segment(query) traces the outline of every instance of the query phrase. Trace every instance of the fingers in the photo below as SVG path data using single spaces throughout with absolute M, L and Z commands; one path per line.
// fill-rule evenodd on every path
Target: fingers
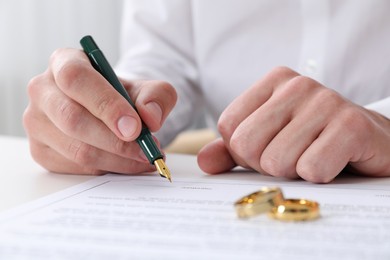
M 44 167 L 51 171 L 82 174 L 100 174 L 104 172 L 131 173 L 136 173 L 144 171 L 152 171 L 156 169 L 149 163 L 146 158 L 142 158 L 142 154 L 138 146 L 128 150 L 133 153 L 137 152 L 139 154 L 132 154 L 132 157 L 139 159 L 137 160 L 132 159 L 109 152 L 103 150 L 73 138 L 65 135 L 48 120 L 43 122 L 40 117 L 39 122 L 32 117 L 26 115 L 24 120 L 30 136 L 30 145 L 33 158 Z M 137 143 L 127 143 L 135 146 Z M 36 129 L 34 125 L 40 125 Z M 26 111 L 26 114 L 30 112 Z
M 69 150 L 74 151 L 74 156 L 71 158 L 67 158 L 62 154 L 48 146 L 43 145 L 42 143 L 31 140 L 30 145 L 31 153 L 35 161 L 36 161 L 49 171 L 54 172 L 64 172 L 68 174 L 75 174 L 98 175 L 110 172 L 128 174 L 156 171 L 154 167 L 147 163 L 141 163 L 136 161 L 132 161 L 127 158 L 122 158 L 106 152 L 96 149 L 94 147 L 75 141 L 69 145 Z
M 230 153 L 227 149 L 225 145 L 223 140 L 220 138 L 213 141 L 201 149 L 199 153 L 197 158 L 199 167 L 205 172 L 210 174 L 214 174 L 229 171 L 237 165 L 236 164 Z
M 273 70 L 262 79 L 257 82 L 250 88 L 232 102 L 223 112 L 220 117 L 218 124 L 218 129 L 222 136 L 226 140 L 230 140 L 231 136 L 235 131 L 238 125 L 267 101 L 270 99 L 274 91 L 276 91 L 278 86 L 283 85 L 283 83 L 294 77 L 299 75 L 299 74 L 285 67 L 280 67 Z M 277 117 L 270 119 L 278 119 Z
M 296 163 L 296 171 L 299 176 L 308 181 L 315 183 L 327 183 L 333 180 L 342 170 L 347 164 L 352 156 L 351 143 L 345 141 L 335 130 L 328 126 L 321 134 L 319 138 L 315 139 L 307 149 L 301 154 Z
M 269 165 L 269 160 L 261 160 L 268 163 L 260 163 L 260 159 L 264 151 L 275 137 L 289 124 L 300 105 L 301 94 L 312 90 L 297 73 L 287 68 L 282 67 L 274 70 L 259 81 L 243 94 L 233 101 L 223 113 L 219 121 L 218 128 L 225 141 L 227 149 L 231 151 L 233 157 L 239 165 L 248 165 L 252 168 L 264 173 L 269 173 Z M 286 175 L 297 176 L 295 171 L 286 173 Z M 281 171 L 278 170 L 274 175 L 281 175 Z M 272 156 L 267 156 L 268 159 L 276 155 L 272 152 Z M 263 165 L 268 168 L 267 170 L 262 168 Z
M 268 126 L 268 131 L 275 131 L 280 128 L 289 120 L 289 116 L 280 117 L 281 113 L 263 114 L 263 120 L 264 124 L 256 118 L 253 118 L 256 123 L 255 134 L 242 132 L 238 127 L 241 126 L 241 129 L 245 129 L 245 121 L 257 110 L 262 106 L 269 101 L 277 87 L 287 81 L 291 78 L 300 75 L 295 72 L 285 67 L 280 67 L 275 69 L 234 100 L 222 113 L 218 122 L 218 131 L 220 132 L 226 147 L 237 164 L 244 167 L 251 167 L 261 172 L 265 172 L 258 163 L 252 163 L 256 158 L 259 152 L 248 151 L 245 146 L 240 145 L 253 142 L 250 139 L 259 132 L 259 128 L 265 130 Z M 273 137 L 268 135 L 266 139 L 262 140 L 266 145 Z M 241 147 L 244 149 L 241 155 L 237 155 Z M 247 122 L 250 126 L 253 122 Z M 274 125 L 269 125 L 270 121 Z M 259 150 L 256 146 L 256 151 Z M 231 147 L 233 144 L 234 148 Z M 249 159 L 244 159 L 249 157 Z
M 62 49 L 57 51 L 52 55 L 49 68 L 46 72 L 32 79 L 28 86 L 30 101 L 23 118 L 24 125 L 32 147 L 33 156 L 42 165 L 50 170 L 70 173 L 99 173 L 103 171 L 109 171 L 125 173 L 131 173 L 154 170 L 147 160 L 137 143 L 132 140 L 138 137 L 142 125 L 139 115 L 123 97 L 98 73 L 93 68 L 88 59 L 82 51 L 71 49 Z M 145 118 L 145 123 L 154 131 L 159 129 L 176 102 L 176 92 L 170 84 L 158 81 L 129 82 L 124 81 L 124 85 L 139 108 L 139 114 Z M 51 158 L 50 161 L 44 158 Z
M 119 137 L 127 141 L 133 140 L 139 135 L 141 128 L 141 122 L 139 116 L 131 106 L 91 65 L 86 55 L 80 50 L 69 50 L 59 50 L 54 53 L 51 59 L 51 67 L 55 83 L 62 92 L 71 99 L 78 103 L 86 109 L 93 115 L 107 125 L 107 127 Z
M 125 86 L 138 109 L 138 113 L 129 104 L 91 65 L 88 59 L 82 51 L 72 50 L 59 50 L 53 56 L 51 63 L 55 82 L 65 95 L 74 100 L 89 111 L 93 115 L 107 125 L 107 127 L 119 137 L 126 141 L 133 140 L 139 135 L 141 128 L 141 121 L 139 115 L 149 128 L 153 131 L 159 130 L 167 116 L 176 103 L 177 97 L 175 90 L 170 84 L 159 81 L 125 82 Z
M 52 86 L 43 90 L 44 92 L 36 95 L 33 102 L 39 105 L 41 110 L 46 112 L 47 120 L 41 119 L 41 122 L 34 122 L 37 124 L 45 124 L 45 131 L 47 132 L 56 130 L 56 128 L 60 129 L 65 135 L 81 141 L 95 147 L 121 156 L 143 161 L 139 155 L 140 149 L 136 143 L 132 142 L 126 142 L 120 139 L 100 120 L 91 114 L 82 106 Z M 40 132 L 34 132 L 35 138 L 43 142 L 47 139 L 46 143 L 50 142 L 50 139 L 46 135 L 42 136 Z M 47 85 L 55 83 L 45 80 Z
M 307 122 L 306 119 L 310 115 L 301 115 L 295 118 L 282 128 L 272 140 L 263 147 L 263 150 L 257 150 L 259 160 L 260 167 L 264 172 L 271 173 L 275 176 L 294 178 L 298 177 L 298 174 L 296 170 L 296 163 L 302 154 L 320 134 L 324 126 L 323 122 L 318 120 L 314 120 Z M 254 146 L 252 149 L 256 149 Z
M 296 178 L 298 175 L 296 171 L 296 163 L 301 155 L 311 144 L 316 139 L 336 113 L 333 109 L 328 109 L 329 106 L 336 106 L 336 102 L 343 103 L 336 95 L 326 93 L 321 88 L 306 86 L 299 76 L 288 82 L 285 90 L 274 93 L 273 97 L 245 120 L 237 129 L 232 137 L 231 144 L 233 149 L 241 156 L 249 157 L 248 162 L 252 168 L 277 176 Z M 240 135 L 246 136 L 250 136 L 252 142 L 241 143 Z M 329 97 L 330 101 L 326 101 L 325 95 Z M 305 102 L 301 102 L 302 97 L 306 98 Z
M 151 80 L 149 81 L 138 81 L 132 83 L 128 82 L 124 84 L 125 88 L 128 89 L 129 95 L 135 100 L 135 104 L 137 108 L 139 114 L 143 121 L 153 133 L 159 130 L 167 117 L 172 110 L 176 103 L 177 99 L 177 94 L 173 87 L 168 83 L 160 81 L 155 81 Z
M 390 150 L 386 144 L 389 138 L 381 128 L 389 125 L 388 120 L 378 119 L 362 108 L 341 97 L 340 95 L 309 78 L 300 76 L 293 71 L 289 72 L 284 68 L 279 68 L 272 72 L 231 103 L 221 116 L 218 127 L 224 140 L 224 148 L 219 141 L 218 145 L 213 144 L 206 148 L 204 154 L 200 154 L 200 165 L 203 170 L 214 173 L 220 170 L 225 170 L 229 167 L 208 166 L 203 163 L 214 158 L 229 158 L 239 165 L 252 168 L 260 172 L 276 176 L 292 178 L 300 177 L 311 182 L 326 183 L 332 180 L 349 164 L 361 171 L 367 172 L 369 167 L 371 174 L 383 175 L 386 170 L 390 173 L 390 162 L 382 157 L 374 156 Z M 225 153 L 229 153 L 230 157 L 226 157 Z M 218 153 L 213 150 L 223 151 Z
M 30 148 L 31 154 L 34 160 L 46 169 L 52 172 L 63 172 L 64 166 L 67 170 L 67 173 L 72 174 L 95 175 L 100 175 L 106 173 L 106 172 L 99 170 L 95 168 L 88 169 L 87 167 L 82 167 L 78 164 L 70 160 L 66 159 L 60 154 L 53 150 L 48 146 L 42 144 L 33 139 L 30 139 Z
M 377 176 L 378 172 L 390 174 L 390 162 L 386 160 L 389 150 L 389 135 L 383 132 L 386 126 L 389 127 L 388 119 L 383 121 L 381 117 L 377 122 L 377 116 L 354 104 L 347 103 L 339 107 L 339 111 L 324 129 L 318 137 L 304 152 L 299 159 L 296 166 L 297 172 L 301 177 L 312 182 L 321 183 L 326 183 L 332 180 L 349 164 L 355 164 L 355 172 Z

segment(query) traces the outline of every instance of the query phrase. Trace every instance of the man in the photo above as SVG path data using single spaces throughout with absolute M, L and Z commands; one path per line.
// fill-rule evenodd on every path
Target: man
M 329 182 L 344 169 L 369 176 L 390 176 L 390 103 L 390 48 L 390 21 L 386 12 L 390 7 L 388 1 L 361 1 L 352 3 L 343 1 L 290 2 L 258 1 L 189 1 L 177 0 L 155 1 L 134 1 L 125 2 L 123 28 L 122 57 L 116 70 L 135 103 L 143 120 L 153 132 L 163 129 L 157 134 L 164 147 L 179 131 L 188 127 L 200 107 L 205 106 L 214 120 L 218 122 L 218 131 L 222 137 L 203 147 L 198 156 L 199 167 L 209 173 L 225 172 L 238 165 L 275 176 L 299 177 L 312 182 Z M 33 79 L 28 86 L 30 102 L 24 116 L 24 124 L 30 141 L 32 154 L 35 160 L 51 171 L 87 174 L 96 174 L 105 172 L 132 173 L 154 170 L 134 141 L 141 129 L 140 118 L 130 106 L 92 67 L 82 50 L 60 49 L 53 54 L 47 71 Z

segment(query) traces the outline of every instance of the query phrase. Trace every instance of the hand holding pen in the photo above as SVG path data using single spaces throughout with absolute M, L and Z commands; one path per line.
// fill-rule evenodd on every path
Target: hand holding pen
M 137 107 L 138 113 L 134 109 L 91 64 L 87 56 L 83 51 L 76 49 L 59 49 L 53 53 L 47 70 L 30 81 L 28 88 L 30 102 L 24 114 L 23 120 L 30 142 L 31 153 L 35 160 L 48 170 L 55 172 L 82 174 L 100 174 L 108 172 L 114 172 L 128 174 L 156 170 L 155 166 L 151 164 L 136 141 L 142 130 L 142 121 L 152 132 L 158 131 L 175 104 L 177 97 L 174 88 L 167 83 L 159 81 L 122 81 L 123 85 Z
M 106 59 L 103 53 L 99 48 L 91 36 L 84 36 L 80 42 L 91 63 L 96 70 L 109 82 L 116 91 L 121 94 L 132 107 L 138 113 L 135 103 L 132 101 L 124 87 L 117 77 L 115 73 Z M 171 177 L 170 172 L 163 159 L 163 155 L 158 147 L 155 142 L 152 136 L 150 131 L 142 121 L 142 129 L 140 134 L 136 140 L 139 145 L 143 151 L 149 162 L 153 165 L 155 165 L 159 173 L 162 177 L 167 178 L 171 183 Z

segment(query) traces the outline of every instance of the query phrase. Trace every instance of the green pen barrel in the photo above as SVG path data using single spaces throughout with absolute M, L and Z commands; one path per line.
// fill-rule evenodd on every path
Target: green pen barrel
M 136 140 L 137 142 L 140 146 L 146 156 L 151 164 L 154 164 L 154 161 L 158 159 L 163 159 L 163 154 L 161 153 L 154 140 L 151 133 L 148 128 L 143 128 L 140 135 Z
M 88 57 L 93 67 L 129 102 L 129 104 L 138 112 L 133 101 L 130 98 L 126 90 L 122 84 L 117 77 L 114 71 L 105 57 L 102 51 L 98 47 L 96 43 L 90 35 L 83 37 L 80 41 L 80 43 Z M 145 154 L 151 164 L 153 165 L 155 160 L 159 159 L 163 159 L 163 154 L 161 153 L 154 140 L 151 133 L 144 123 L 142 123 L 142 128 L 141 132 L 139 136 L 136 140 Z
M 121 83 L 112 68 L 109 64 L 103 53 L 99 48 L 91 36 L 84 36 L 80 41 L 81 45 L 91 61 L 92 66 L 109 82 L 110 82 L 113 87 L 130 103 L 133 108 L 137 111 L 135 105 L 129 96 L 126 90 Z

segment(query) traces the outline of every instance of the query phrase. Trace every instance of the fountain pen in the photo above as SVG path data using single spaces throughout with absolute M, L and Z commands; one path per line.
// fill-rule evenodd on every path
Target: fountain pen
M 105 57 L 102 51 L 98 47 L 94 40 L 91 36 L 88 35 L 83 37 L 80 41 L 81 46 L 88 57 L 92 65 L 114 88 L 117 91 L 125 98 L 134 109 L 136 112 L 137 110 L 134 103 L 129 96 L 127 92 L 117 77 L 115 73 Z M 136 140 L 139 145 L 152 165 L 155 165 L 161 177 L 167 178 L 171 183 L 171 175 L 169 170 L 164 161 L 164 157 L 155 142 L 152 136 L 150 131 L 144 123 L 142 123 L 142 129 L 140 134 Z

